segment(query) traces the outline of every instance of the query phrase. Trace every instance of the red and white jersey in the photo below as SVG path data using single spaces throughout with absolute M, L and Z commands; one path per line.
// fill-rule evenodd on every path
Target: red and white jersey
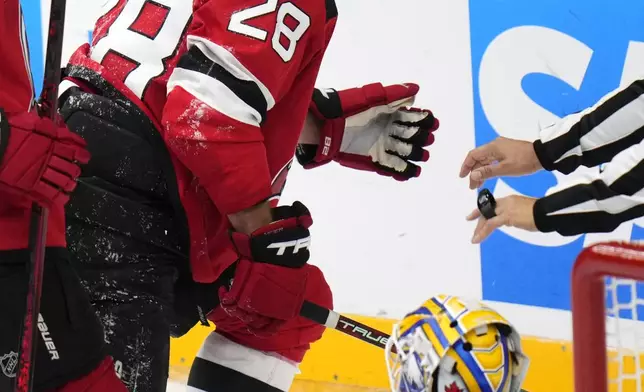
M 81 47 L 70 59 L 70 65 L 92 71 L 71 74 L 95 87 L 94 75 L 98 75 L 134 103 L 155 122 L 171 154 L 181 199 L 190 228 L 193 275 L 197 281 L 212 281 L 236 259 L 227 236 L 228 221 L 225 215 L 243 210 L 280 194 L 308 109 L 321 61 L 334 29 L 337 11 L 333 0 L 117 0 L 107 3 L 104 15 L 97 21 L 92 44 Z
M 26 32 L 19 0 L 5 0 L 0 5 L 0 32 L 2 39 L 0 43 L 0 49 L 3 59 L 0 71 L 0 105 L 6 112 L 20 112 L 29 110 L 33 104 L 34 93 L 29 66 L 29 58 L 27 49 Z
M 7 113 L 16 113 L 28 111 L 33 108 L 34 98 L 34 92 L 30 70 L 26 32 L 19 0 L 4 0 L 0 5 L 0 53 L 2 60 L 0 67 L 0 107 Z M 28 247 L 29 228 L 31 209 L 31 201 L 25 197 L 10 193 L 0 192 L 0 250 L 24 249 Z M 62 207 L 51 210 L 49 216 L 47 246 L 65 246 L 65 239 L 64 212 Z

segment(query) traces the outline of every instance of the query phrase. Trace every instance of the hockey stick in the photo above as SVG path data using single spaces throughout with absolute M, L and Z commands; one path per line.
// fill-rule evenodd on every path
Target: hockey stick
M 36 351 L 37 345 L 37 325 L 40 312 L 40 303 L 42 290 L 48 216 L 48 210 L 34 203 L 32 208 L 29 237 L 30 264 L 25 313 L 22 330 L 18 372 L 15 389 L 16 392 L 31 392 L 33 388 Z M 42 114 L 54 120 L 57 112 L 57 97 L 61 74 L 60 66 L 62 54 L 66 0 L 52 0 L 51 6 L 46 57 L 44 84 L 41 99 Z
M 339 331 L 355 338 L 383 349 L 385 348 L 390 335 L 340 314 L 334 311 L 308 301 L 305 301 L 300 312 L 301 316 L 329 328 Z M 396 352 L 395 346 L 392 346 L 392 352 Z

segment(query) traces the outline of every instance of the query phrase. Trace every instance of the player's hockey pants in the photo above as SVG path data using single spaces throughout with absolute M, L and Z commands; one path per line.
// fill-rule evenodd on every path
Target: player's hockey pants
M 188 263 L 185 253 L 181 251 L 181 230 L 174 227 L 174 213 L 172 207 L 166 203 L 167 193 L 164 174 L 158 165 L 159 161 L 145 138 L 135 132 L 150 128 L 145 119 L 129 110 L 127 106 L 93 94 L 76 92 L 63 101 L 61 113 L 70 129 L 85 138 L 92 156 L 90 163 L 84 167 L 78 186 L 66 208 L 68 246 L 72 263 L 88 290 L 91 301 L 104 326 L 109 351 L 124 382 L 132 392 L 157 392 L 165 390 L 167 382 L 174 283 L 177 276 L 176 266 Z
M 38 321 L 37 353 L 35 359 L 35 392 L 54 390 L 93 371 L 105 359 L 105 347 L 102 328 L 90 305 L 88 297 L 74 271 L 69 264 L 67 250 L 60 248 L 47 248 L 45 261 L 40 315 Z M 18 357 L 21 333 L 26 302 L 26 296 L 28 280 L 27 265 L 29 261 L 29 252 L 25 250 L 0 251 L 0 391 L 12 391 L 18 369 Z

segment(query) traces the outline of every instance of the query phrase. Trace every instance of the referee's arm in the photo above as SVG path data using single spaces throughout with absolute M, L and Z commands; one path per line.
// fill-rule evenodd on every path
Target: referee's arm
M 641 142 L 644 138 L 644 80 L 637 80 L 626 88 L 616 90 L 603 97 L 597 104 L 580 112 L 565 117 L 553 125 L 542 130 L 539 139 L 534 142 L 534 149 L 544 169 L 552 171 L 556 170 L 565 174 L 571 173 L 580 166 L 593 167 L 610 161 L 620 152 Z
M 622 223 L 644 215 L 644 140 L 616 154 L 603 170 L 587 176 L 584 181 L 539 199 L 536 203 L 533 210 L 535 223 L 539 231 L 547 232 L 555 231 L 563 235 L 573 235 L 592 232 L 611 232 Z

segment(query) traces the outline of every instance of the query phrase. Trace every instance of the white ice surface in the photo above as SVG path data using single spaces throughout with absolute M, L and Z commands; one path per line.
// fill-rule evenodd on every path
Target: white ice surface
M 186 389 L 185 384 L 178 383 L 173 381 L 169 381 L 168 383 L 168 387 L 166 392 L 184 392 Z

